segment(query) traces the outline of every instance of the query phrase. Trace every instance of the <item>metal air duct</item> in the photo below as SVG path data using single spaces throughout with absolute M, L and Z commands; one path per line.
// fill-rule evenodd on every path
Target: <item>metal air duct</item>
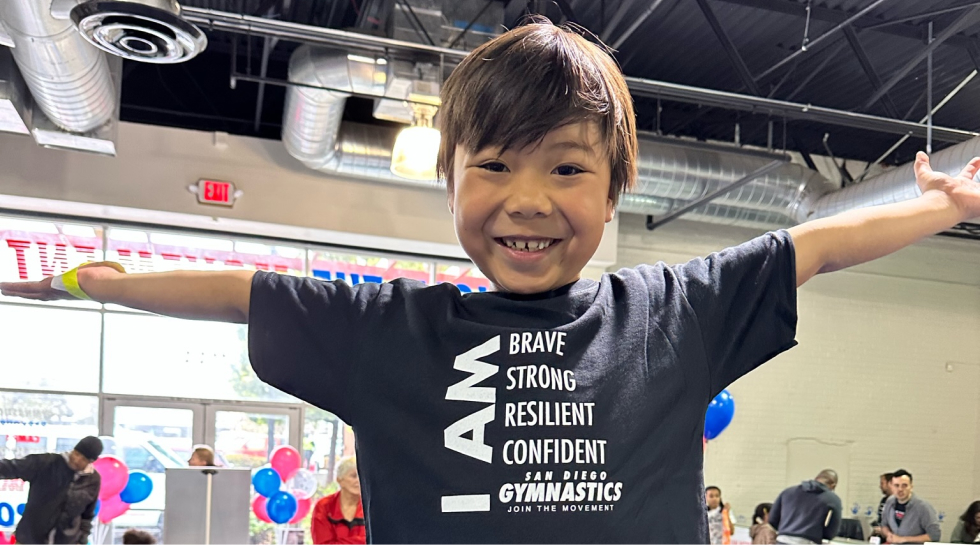
M 87 151 L 115 156 L 115 121 L 118 116 L 119 78 L 112 75 L 121 68 L 121 61 L 111 61 L 100 51 L 85 41 L 68 20 L 54 18 L 51 0 L 1 0 L 0 5 L 0 19 L 13 46 L 11 51 L 19 71 L 32 95 L 29 116 L 29 129 L 38 144 L 48 147 Z

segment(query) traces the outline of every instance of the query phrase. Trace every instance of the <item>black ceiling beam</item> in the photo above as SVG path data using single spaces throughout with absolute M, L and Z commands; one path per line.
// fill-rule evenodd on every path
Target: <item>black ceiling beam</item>
M 864 109 L 867 110 L 873 106 L 889 90 L 896 84 L 903 79 L 919 64 L 926 59 L 930 52 L 961 30 L 966 23 L 978 13 L 980 13 L 980 6 L 977 6 L 964 13 L 938 35 L 934 39 L 931 43 L 927 45 L 877 90 L 873 94 L 864 105 Z
M 820 44 L 829 44 L 828 39 L 848 25 L 857 20 L 888 0 L 876 0 L 859 11 L 851 15 L 846 19 L 814 39 L 808 42 L 802 47 L 786 57 L 779 61 L 769 68 L 755 77 L 757 81 L 761 80 L 772 74 L 779 69 L 808 51 L 813 51 Z
M 868 30 L 872 30 L 891 25 L 911 22 L 924 19 L 931 19 L 936 16 L 957 11 L 975 6 L 980 5 L 980 1 L 976 0 L 972 0 L 964 4 L 933 10 L 923 12 L 913 15 L 892 20 L 888 20 L 875 24 L 862 27 L 862 29 Z
M 845 36 L 861 66 L 871 83 L 874 90 L 876 91 L 882 87 L 882 82 L 863 47 L 857 34 L 852 26 L 848 26 L 843 29 Z M 891 97 L 886 93 L 883 97 L 883 105 L 887 113 L 890 117 L 899 118 L 899 114 L 898 109 Z
M 635 20 L 631 24 L 610 46 L 613 50 L 617 50 L 660 6 L 664 0 L 653 0 L 642 14 Z
M 604 28 L 601 35 L 601 40 L 605 43 L 609 42 L 612 34 L 617 26 L 623 19 L 633 3 L 634 3 L 634 0 L 621 0 L 619 6 Z
M 699 6 L 712 29 L 720 42 L 743 83 L 754 95 L 759 96 L 762 94 L 760 89 L 736 47 L 720 23 L 706 0 L 696 0 Z
M 797 86 L 795 90 L 785 97 L 784 100 L 789 101 L 793 100 L 797 95 L 805 89 L 807 85 L 827 67 L 831 61 L 835 60 L 845 45 L 845 42 L 839 42 L 835 48 L 827 52 L 824 58 L 817 67 L 809 71 L 807 75 L 801 83 Z
M 721 2 L 755 8 L 762 10 L 796 16 L 802 18 L 805 14 L 802 4 L 791 0 L 715 0 Z M 921 41 L 925 35 L 924 25 L 890 25 L 883 27 L 876 28 L 872 31 Z M 845 11 L 813 5 L 811 9 L 811 19 L 825 22 L 838 24 L 847 20 L 852 15 Z M 947 40 L 948 45 L 965 48 L 977 42 L 976 38 L 963 35 L 956 35 Z M 872 16 L 864 16 L 853 22 L 857 27 L 872 26 L 883 21 Z

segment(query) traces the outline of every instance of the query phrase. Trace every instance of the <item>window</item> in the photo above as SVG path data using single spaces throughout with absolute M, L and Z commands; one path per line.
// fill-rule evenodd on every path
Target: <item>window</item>
M 436 282 L 441 283 L 448 282 L 456 285 L 462 293 L 481 292 L 492 290 L 492 285 L 486 277 L 475 266 L 463 265 L 439 264 L 436 269 Z
M 104 369 L 104 392 L 118 394 L 228 400 L 296 402 L 294 398 L 260 381 L 251 368 L 247 352 L 247 326 L 237 324 L 191 321 L 150 315 L 105 313 Z
M 72 449 L 82 437 L 97 434 L 98 398 L 93 396 L 11 392 L 0 392 L 0 458 L 17 458 L 42 452 L 64 452 Z
M 378 283 L 393 280 L 397 278 L 407 278 L 430 283 L 432 266 L 431 262 L 402 260 L 386 257 L 345 254 L 316 250 L 311 250 L 309 254 L 310 264 L 310 275 L 325 280 L 344 280 L 353 285 L 372 282 Z
M 96 393 L 98 389 L 101 325 L 101 315 L 93 311 L 0 304 L 0 358 L 3 362 L 2 386 L 9 388 L 89 392 Z
M 0 281 L 17 281 L 38 280 L 46 276 L 63 273 L 87 261 L 98 261 L 103 259 L 102 228 L 98 226 L 58 223 L 7 217 L 0 217 Z M 99 304 L 89 301 L 60 301 L 56 302 L 31 302 L 43 306 L 52 304 L 88 308 L 98 308 Z M 16 299 L 0 296 L 0 301 Z

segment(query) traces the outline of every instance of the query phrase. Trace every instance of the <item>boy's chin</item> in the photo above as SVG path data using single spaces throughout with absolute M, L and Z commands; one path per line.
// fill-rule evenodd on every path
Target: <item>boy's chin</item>
M 558 276 L 533 277 L 513 271 L 506 271 L 490 279 L 498 291 L 524 295 L 528 295 L 546 292 L 559 288 L 574 281 L 574 279 L 565 279 Z

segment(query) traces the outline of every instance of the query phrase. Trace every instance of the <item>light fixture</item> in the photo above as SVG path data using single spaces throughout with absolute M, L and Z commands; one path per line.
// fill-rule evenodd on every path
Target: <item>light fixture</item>
M 414 121 L 411 126 L 402 130 L 397 137 L 393 149 L 390 169 L 393 174 L 403 178 L 415 180 L 436 180 L 438 176 L 437 171 L 437 159 L 441 136 L 439 130 L 433 127 L 433 120 L 437 110 L 437 105 L 429 103 L 413 102 Z M 409 99 L 423 98 L 412 94 Z M 431 101 L 429 97 L 424 98 Z

